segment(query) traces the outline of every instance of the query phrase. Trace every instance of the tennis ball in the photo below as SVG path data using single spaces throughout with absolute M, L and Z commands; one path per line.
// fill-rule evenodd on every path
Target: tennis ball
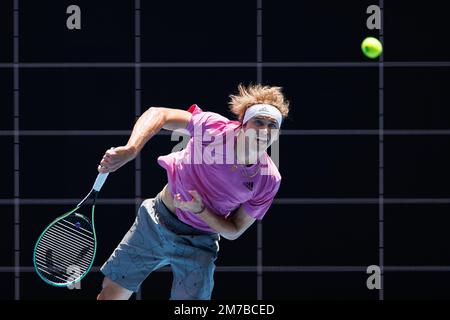
M 361 45 L 361 48 L 364 54 L 365 55 L 369 58 L 373 59 L 378 58 L 381 54 L 383 50 L 383 46 L 379 40 L 373 37 L 368 37 L 363 40 L 363 41 Z

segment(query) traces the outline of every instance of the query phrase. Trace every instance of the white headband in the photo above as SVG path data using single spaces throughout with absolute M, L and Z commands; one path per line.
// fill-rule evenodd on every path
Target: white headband
M 282 120 L 282 115 L 278 108 L 268 104 L 257 104 L 252 106 L 247 109 L 244 116 L 243 123 L 244 124 L 250 119 L 256 116 L 261 115 L 273 117 L 276 120 L 278 124 L 278 128 L 282 127 L 281 126 Z

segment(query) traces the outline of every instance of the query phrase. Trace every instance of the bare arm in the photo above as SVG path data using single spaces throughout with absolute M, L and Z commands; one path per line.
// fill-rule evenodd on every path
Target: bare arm
M 98 168 L 98 172 L 113 172 L 115 171 L 128 162 L 134 159 L 148 141 L 163 128 L 171 130 L 175 130 L 179 128 L 185 128 L 189 122 L 192 114 L 184 110 L 156 107 L 151 107 L 142 114 L 135 124 L 130 137 L 126 145 L 112 149 L 106 151 L 102 159 Z
M 240 236 L 254 223 L 255 219 L 246 213 L 244 207 L 239 207 L 234 215 L 227 219 L 221 216 L 219 216 L 209 211 L 209 209 L 205 208 L 204 212 L 198 215 L 201 219 L 207 223 L 210 227 L 214 229 L 219 233 L 225 238 L 229 240 L 236 240 Z
M 192 114 L 184 110 L 156 107 L 151 107 L 139 118 L 134 127 L 128 142 L 127 145 L 135 149 L 136 154 L 140 152 L 149 139 L 150 139 L 161 130 L 161 128 L 172 130 L 175 130 L 179 128 L 185 128 L 189 122 Z
M 192 197 L 191 201 L 182 201 L 179 194 L 176 194 L 173 200 L 175 207 L 195 213 L 201 211 L 201 213 L 197 214 L 205 223 L 224 237 L 229 240 L 235 240 L 241 235 L 254 223 L 255 219 L 248 214 L 242 206 L 239 207 L 233 215 L 228 218 L 225 218 L 214 213 L 211 210 L 204 206 L 200 194 L 194 190 L 189 191 Z

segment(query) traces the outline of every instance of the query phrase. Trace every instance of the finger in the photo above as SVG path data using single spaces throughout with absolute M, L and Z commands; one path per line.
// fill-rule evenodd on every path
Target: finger
M 190 193 L 193 198 L 193 199 L 198 200 L 200 197 L 199 193 L 195 190 L 189 190 L 188 192 Z
M 174 206 L 177 208 L 184 210 L 185 207 L 186 206 L 178 201 L 174 201 Z
M 178 207 L 182 207 L 186 206 L 187 203 L 179 200 L 174 200 L 175 203 L 177 203 Z
M 104 173 L 111 172 L 110 170 L 111 169 L 107 167 L 102 165 L 100 165 L 98 166 L 98 170 L 100 173 Z
M 109 167 L 115 166 L 116 165 L 116 161 L 111 160 L 107 159 L 101 159 L 103 160 L 99 163 L 102 164 L 107 165 Z
M 181 207 L 179 203 L 175 203 L 174 201 L 174 205 L 176 208 L 180 208 L 181 210 Z
M 106 151 L 105 154 L 106 155 L 116 155 L 117 154 L 115 150 L 114 149 L 110 149 Z
M 100 163 L 100 165 L 105 166 L 109 165 L 110 163 L 108 160 L 102 159 Z
M 117 158 L 114 158 L 110 156 L 108 157 L 104 157 L 102 160 L 110 164 L 110 165 L 117 164 L 118 160 Z
M 185 210 L 189 207 L 187 203 L 187 202 L 182 201 L 177 199 L 174 199 L 174 205 L 177 209 L 178 208 L 182 210 Z

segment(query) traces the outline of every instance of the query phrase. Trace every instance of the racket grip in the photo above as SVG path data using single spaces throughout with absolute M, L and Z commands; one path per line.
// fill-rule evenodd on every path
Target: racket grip
M 99 192 L 103 185 L 106 180 L 107 177 L 109 173 L 99 173 L 95 181 L 93 188 L 95 191 Z

